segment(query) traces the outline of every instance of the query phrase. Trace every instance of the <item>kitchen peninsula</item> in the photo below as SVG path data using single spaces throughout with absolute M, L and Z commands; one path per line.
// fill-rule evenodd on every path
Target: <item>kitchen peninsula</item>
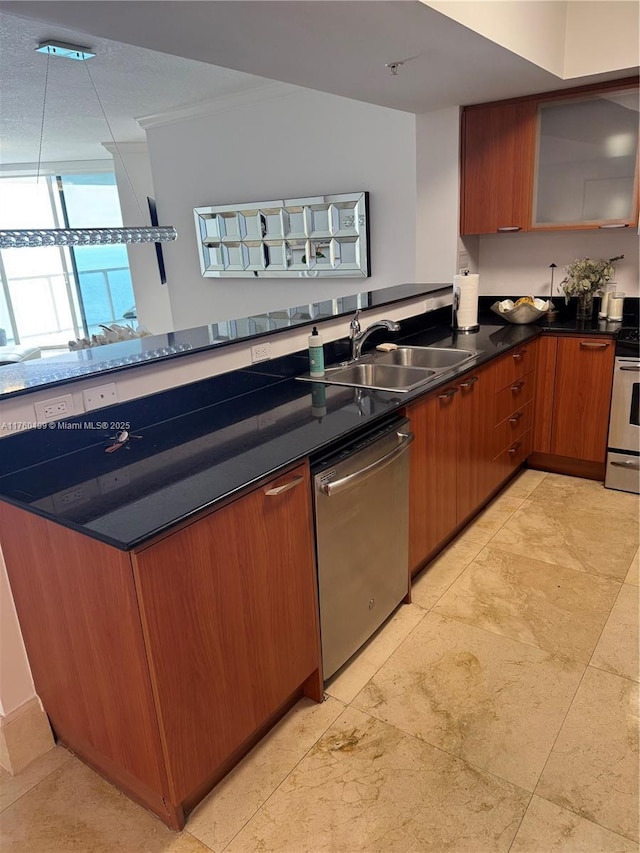
M 307 367 L 305 352 L 249 368 L 98 411 L 101 423 L 130 424 L 131 440 L 109 454 L 110 438 L 91 429 L 31 430 L 2 441 L 7 450 L 0 479 L 0 522 L 7 565 L 38 692 L 61 741 L 172 827 L 181 828 L 188 812 L 303 692 L 319 701 L 322 695 L 309 467 L 315 455 L 363 433 L 400 411 L 409 415 L 416 439 L 412 448 L 410 506 L 410 570 L 415 573 L 479 510 L 535 449 L 540 428 L 534 417 L 538 347 L 547 332 L 537 326 L 482 325 L 478 333 L 460 336 L 449 331 L 449 308 L 404 321 L 396 338 L 407 344 L 463 347 L 477 352 L 473 360 L 408 395 L 296 382 Z M 614 341 L 596 330 L 560 328 L 556 334 Z M 327 361 L 340 359 L 341 343 L 337 342 Z M 67 423 L 97 418 L 95 412 Z

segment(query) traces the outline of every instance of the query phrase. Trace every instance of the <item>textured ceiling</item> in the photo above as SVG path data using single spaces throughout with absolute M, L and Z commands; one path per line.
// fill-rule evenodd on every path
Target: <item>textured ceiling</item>
M 46 37 L 85 44 L 98 52 L 89 65 L 118 141 L 144 138 L 133 117 L 159 113 L 172 107 L 207 100 L 281 81 L 414 113 L 562 88 L 571 85 L 416 0 L 203 0 L 96 0 L 77 2 L 0 0 L 0 42 L 2 162 L 32 162 L 37 156 L 46 57 L 33 52 L 35 45 Z M 99 143 L 110 137 L 90 87 L 83 64 L 52 58 L 43 159 L 92 159 L 106 156 Z M 611 74 L 571 81 L 573 85 L 617 76 Z M 394 77 L 384 63 L 405 61 Z

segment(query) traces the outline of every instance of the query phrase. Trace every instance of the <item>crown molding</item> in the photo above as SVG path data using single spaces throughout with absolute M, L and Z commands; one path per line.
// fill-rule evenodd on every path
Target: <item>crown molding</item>
M 53 161 L 40 163 L 39 175 L 76 174 L 87 174 L 109 172 L 113 172 L 113 159 L 106 156 L 102 159 L 69 161 Z M 0 166 L 0 174 L 7 176 L 20 177 L 35 176 L 38 170 L 38 163 L 24 163 L 4 164 Z
M 108 141 L 101 143 L 102 147 L 112 155 L 119 151 L 128 153 L 129 154 L 139 154 L 148 155 L 148 146 L 146 141 L 141 141 L 119 142 Z
M 177 107 L 163 112 L 135 118 L 137 122 L 144 130 L 148 129 L 181 122 L 214 114 L 231 109 L 239 108 L 256 104 L 265 100 L 271 100 L 291 96 L 306 90 L 301 87 L 284 83 L 274 83 L 248 90 L 221 96 L 207 101 L 202 101 Z

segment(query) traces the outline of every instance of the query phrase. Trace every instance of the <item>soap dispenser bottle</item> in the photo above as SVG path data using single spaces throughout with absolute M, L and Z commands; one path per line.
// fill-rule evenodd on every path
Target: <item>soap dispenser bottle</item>
M 324 352 L 322 339 L 318 332 L 316 327 L 314 326 L 311 334 L 308 338 L 310 373 L 311 377 L 319 378 L 324 376 Z

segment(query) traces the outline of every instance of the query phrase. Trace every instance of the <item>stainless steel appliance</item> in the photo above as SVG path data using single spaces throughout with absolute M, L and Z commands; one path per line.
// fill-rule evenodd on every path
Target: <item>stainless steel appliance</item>
M 609 428 L 607 461 L 605 483 L 607 488 L 640 493 L 640 347 L 638 343 L 638 329 L 621 329 L 616 347 L 616 354 Z
M 343 448 L 337 454 L 321 460 L 313 467 L 314 493 L 323 674 L 325 680 L 335 673 L 375 631 L 409 592 L 408 550 L 409 456 L 407 451 L 413 438 L 407 419 L 398 419 Z

